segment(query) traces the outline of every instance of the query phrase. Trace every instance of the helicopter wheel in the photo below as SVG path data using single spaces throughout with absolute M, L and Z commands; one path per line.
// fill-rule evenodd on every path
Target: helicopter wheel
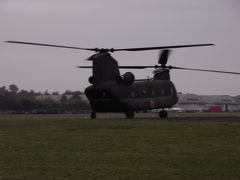
M 96 112 L 92 112 L 91 115 L 91 119 L 95 119 L 96 117 Z
M 125 112 L 126 117 L 129 119 L 135 118 L 134 117 L 134 112 L 132 111 L 127 111 L 129 112 Z
M 159 113 L 159 118 L 167 118 L 168 116 L 168 112 L 164 110 L 161 110 Z

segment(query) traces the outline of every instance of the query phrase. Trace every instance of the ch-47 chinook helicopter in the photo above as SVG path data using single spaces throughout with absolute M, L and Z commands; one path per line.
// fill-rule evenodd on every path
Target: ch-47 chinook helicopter
M 236 72 L 221 71 L 213 70 L 199 69 L 179 67 L 167 65 L 170 49 L 203 46 L 210 46 L 215 44 L 199 44 L 185 45 L 169 46 L 153 47 L 133 48 L 115 49 L 81 48 L 77 47 L 56 45 L 36 43 L 17 41 L 5 41 L 8 43 L 12 43 L 43 46 L 65 48 L 93 51 L 96 53 L 87 59 L 92 62 L 92 66 L 77 66 L 80 68 L 92 68 L 92 75 L 89 79 L 89 81 L 92 85 L 85 89 L 85 93 L 89 100 L 92 108 L 91 118 L 96 118 L 96 113 L 101 112 L 124 112 L 127 118 L 134 118 L 134 112 L 142 110 L 160 109 L 159 114 L 159 118 L 166 118 L 168 114 L 165 109 L 173 107 L 178 101 L 177 91 L 173 83 L 170 79 L 170 69 L 176 69 L 200 71 L 234 74 L 240 74 L 240 73 Z M 118 62 L 112 57 L 110 53 L 121 51 L 136 51 L 157 50 L 162 49 L 158 61 L 158 65 L 150 66 L 118 66 Z M 155 68 L 153 77 L 148 79 L 136 80 L 133 73 L 127 72 L 121 76 L 119 69 L 143 69 L 145 68 Z

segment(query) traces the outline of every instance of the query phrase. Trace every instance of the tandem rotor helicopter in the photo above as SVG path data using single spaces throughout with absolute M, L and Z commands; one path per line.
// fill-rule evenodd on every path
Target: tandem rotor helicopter
M 96 113 L 107 112 L 124 112 L 127 118 L 134 118 L 134 112 L 142 110 L 161 109 L 159 112 L 159 118 L 167 118 L 168 114 L 165 109 L 173 107 L 177 103 L 178 99 L 177 91 L 173 83 L 170 79 L 170 70 L 175 69 L 199 71 L 233 74 L 240 74 L 239 72 L 234 72 L 211 70 L 179 67 L 167 65 L 169 55 L 171 51 L 170 49 L 206 46 L 211 46 L 215 44 L 198 44 L 186 45 L 166 46 L 154 47 L 132 48 L 115 49 L 83 48 L 68 46 L 55 45 L 29 42 L 15 41 L 6 41 L 4 42 L 30 45 L 43 46 L 74 49 L 94 51 L 96 53 L 87 59 L 92 62 L 92 66 L 77 66 L 80 68 L 92 68 L 92 75 L 89 79 L 89 83 L 92 84 L 85 89 L 85 93 L 89 101 L 92 108 L 91 119 L 96 118 Z M 118 66 L 118 62 L 111 56 L 111 53 L 119 51 L 146 51 L 149 50 L 162 50 L 159 57 L 157 65 L 143 66 Z M 153 74 L 152 78 L 137 80 L 132 72 L 127 72 L 121 76 L 119 69 L 144 69 L 146 68 L 154 68 Z

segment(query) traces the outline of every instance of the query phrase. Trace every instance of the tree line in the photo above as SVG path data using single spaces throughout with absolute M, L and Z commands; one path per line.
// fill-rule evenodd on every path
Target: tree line
M 61 94 L 58 92 L 54 92 L 50 93 L 46 91 L 45 93 L 40 92 L 36 92 L 33 90 L 28 91 L 26 90 L 19 90 L 18 85 L 12 84 L 8 86 L 8 88 L 4 86 L 0 87 L 0 113 L 78 113 L 85 112 L 90 110 L 90 106 L 88 102 L 82 98 L 83 93 L 79 91 L 72 91 L 68 90 Z

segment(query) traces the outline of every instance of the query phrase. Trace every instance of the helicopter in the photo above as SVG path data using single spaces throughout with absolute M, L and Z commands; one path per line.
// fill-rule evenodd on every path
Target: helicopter
M 240 74 L 239 72 L 235 72 L 212 70 L 189 68 L 167 65 L 168 59 L 172 49 L 205 46 L 212 46 L 215 44 L 198 44 L 182 45 L 168 46 L 152 47 L 130 48 L 117 49 L 111 48 L 110 49 L 104 48 L 84 48 L 69 46 L 56 45 L 18 41 L 4 41 L 10 43 L 41 46 L 75 49 L 92 51 L 96 53 L 86 59 L 92 62 L 92 66 L 78 66 L 78 68 L 88 68 L 92 69 L 92 76 L 90 76 L 88 80 L 91 85 L 85 89 L 85 93 L 90 103 L 92 109 L 91 116 L 92 120 L 96 118 L 96 113 L 109 112 L 124 112 L 127 118 L 134 118 L 135 112 L 138 111 L 143 111 L 156 109 L 160 109 L 159 114 L 159 118 L 167 118 L 168 116 L 166 109 L 174 106 L 178 101 L 178 93 L 173 82 L 170 80 L 170 70 L 174 69 L 198 71 L 232 74 Z M 161 50 L 158 60 L 158 65 L 142 66 L 119 66 L 117 60 L 112 57 L 111 53 L 121 51 L 148 51 L 151 50 Z M 120 73 L 120 69 L 144 69 L 147 68 L 154 68 L 153 77 L 145 79 L 135 79 L 133 72 L 127 72 L 121 75 Z

